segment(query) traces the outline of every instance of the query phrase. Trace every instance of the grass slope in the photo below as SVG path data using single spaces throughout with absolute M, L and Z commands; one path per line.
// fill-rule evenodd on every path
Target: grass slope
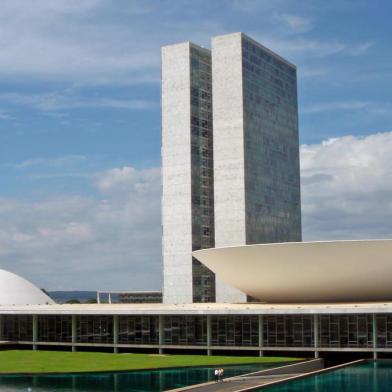
M 115 354 L 95 352 L 77 352 L 45 351 L 13 350 L 0 351 L 0 373 L 65 373 L 84 372 L 107 371 L 117 371 L 176 367 L 237 364 L 283 362 L 297 360 L 299 358 L 273 357 L 240 357 L 218 356 L 186 355 L 165 355 L 143 354 Z

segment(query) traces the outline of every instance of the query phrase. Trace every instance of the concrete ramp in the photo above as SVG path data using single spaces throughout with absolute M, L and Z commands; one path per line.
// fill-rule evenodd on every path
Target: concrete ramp
M 323 369 L 324 367 L 324 360 L 321 358 L 317 359 L 296 363 L 264 370 L 243 375 L 239 377 L 260 376 L 273 376 L 294 374 L 307 373 Z
M 260 371 L 250 373 L 239 376 L 224 379 L 222 382 L 209 382 L 171 390 L 170 392 L 190 391 L 193 392 L 242 392 L 249 391 L 302 378 L 341 368 L 347 366 L 365 361 L 359 360 L 328 368 L 324 368 L 324 362 L 322 358 L 316 359 Z

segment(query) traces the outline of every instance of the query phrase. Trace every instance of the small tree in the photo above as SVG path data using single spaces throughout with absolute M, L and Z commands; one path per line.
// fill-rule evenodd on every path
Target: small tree
M 72 299 L 68 300 L 64 303 L 69 304 L 80 304 L 81 302 L 79 300 L 75 299 Z

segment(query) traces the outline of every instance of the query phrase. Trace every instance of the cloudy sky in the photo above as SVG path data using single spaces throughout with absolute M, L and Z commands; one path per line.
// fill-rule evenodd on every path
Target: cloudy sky
M 237 31 L 243 31 L 298 65 L 304 240 L 392 237 L 392 96 L 391 3 L 387 0 L 366 1 L 220 0 L 137 0 L 0 0 L 0 262 L 0 268 L 8 269 L 27 277 L 46 289 L 159 289 L 161 284 L 160 213 L 160 45 L 190 40 L 208 47 L 211 36 Z

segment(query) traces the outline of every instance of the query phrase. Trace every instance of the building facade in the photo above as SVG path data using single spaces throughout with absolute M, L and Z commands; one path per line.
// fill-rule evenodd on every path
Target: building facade
M 148 292 L 138 291 L 140 292 L 119 292 L 118 297 L 119 303 L 161 303 L 162 301 L 162 292 L 158 291 L 154 291 Z
M 249 244 L 301 241 L 300 171 L 299 164 L 298 113 L 296 67 L 242 33 L 236 33 L 212 38 L 212 51 L 214 147 L 215 247 L 233 246 Z M 216 297 L 218 302 L 239 302 L 245 300 L 245 295 L 217 279 Z
M 210 51 L 190 43 L 162 47 L 162 173 L 163 277 L 164 303 L 215 302 L 215 275 L 190 255 L 195 250 L 214 247 L 213 167 L 212 134 L 212 108 L 211 57 Z
M 211 51 L 190 43 L 162 47 L 162 159 L 163 181 L 162 212 L 163 236 L 163 290 L 165 303 L 218 302 L 246 302 L 246 295 L 226 284 L 190 255 L 192 251 L 214 247 L 273 242 L 301 241 L 301 225 L 296 67 L 240 32 L 213 38 Z
M 104 303 L 141 303 L 162 303 L 162 291 L 97 291 L 97 304 Z
M 201 351 L 210 354 L 226 351 L 246 351 L 250 354 L 266 355 L 270 352 L 291 352 L 295 355 L 306 352 L 317 357 L 326 352 L 358 352 L 375 357 L 382 355 L 387 356 L 392 354 L 392 304 L 372 303 L 374 304 L 322 305 L 265 305 L 253 304 L 231 305 L 208 304 L 208 306 L 182 305 L 167 307 L 163 305 L 101 305 L 62 305 L 19 307 L 0 307 L 0 340 L 3 345 L 31 346 L 36 349 L 53 346 L 66 347 L 75 351 L 79 348 L 111 348 L 115 351 L 152 350 L 162 353 L 166 350 Z

